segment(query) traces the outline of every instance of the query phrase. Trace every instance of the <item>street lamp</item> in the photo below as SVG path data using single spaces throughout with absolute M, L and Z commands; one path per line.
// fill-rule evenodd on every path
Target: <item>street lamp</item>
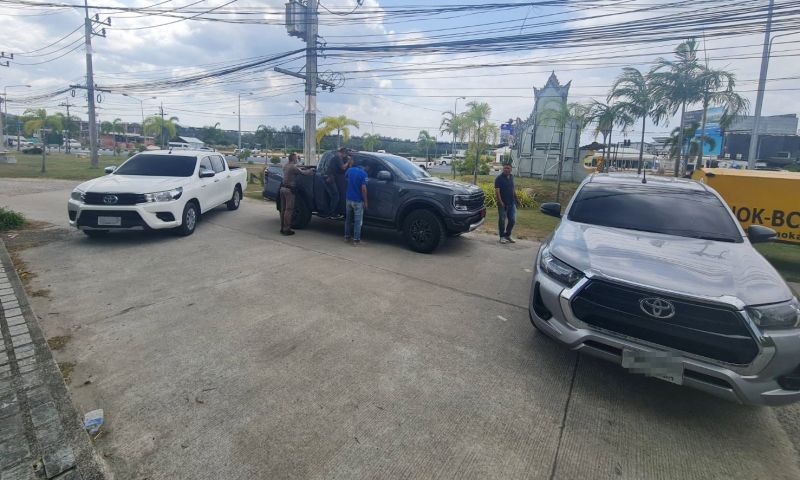
M 7 116 L 7 89 L 9 88 L 20 87 L 31 88 L 31 85 L 27 84 L 19 84 L 13 85 L 4 86 L 3 91 L 3 100 L 2 98 L 3 105 L 0 105 L 0 107 L 4 107 L 4 112 L 0 108 L 0 151 L 5 151 L 6 144 L 5 133 L 5 120 Z M 17 148 L 19 151 L 19 130 L 18 135 Z
M 121 94 L 137 101 L 139 101 L 140 105 L 142 122 L 141 124 L 142 140 L 142 144 L 145 145 L 146 143 L 146 139 L 144 129 L 144 117 L 143 104 L 144 100 L 149 99 L 156 99 L 156 96 L 147 97 L 142 99 L 142 98 L 135 97 L 126 93 Z
M 241 151 L 242 146 L 241 141 L 241 100 L 242 94 L 240 91 L 238 94 L 238 149 Z M 252 91 L 244 94 L 245 95 L 253 95 Z

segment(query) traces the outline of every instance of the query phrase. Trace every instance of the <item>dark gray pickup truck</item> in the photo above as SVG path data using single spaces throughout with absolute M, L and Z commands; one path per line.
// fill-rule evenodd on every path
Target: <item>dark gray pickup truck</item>
M 403 157 L 383 153 L 355 152 L 352 156 L 355 164 L 368 167 L 368 188 L 369 208 L 365 213 L 364 221 L 365 225 L 389 228 L 401 231 L 411 250 L 423 253 L 430 253 L 440 246 L 447 236 L 456 236 L 475 229 L 485 221 L 484 193 L 481 189 L 473 185 L 449 181 L 432 176 Z M 302 229 L 310 222 L 312 215 L 328 214 L 325 210 L 328 200 L 321 172 L 312 176 L 298 176 L 293 228 Z M 280 210 L 278 191 L 283 178 L 282 166 L 272 165 L 265 170 L 263 197 L 275 201 Z M 314 169 L 318 172 L 326 171 L 334 153 L 328 152 L 322 156 L 318 167 L 300 167 Z

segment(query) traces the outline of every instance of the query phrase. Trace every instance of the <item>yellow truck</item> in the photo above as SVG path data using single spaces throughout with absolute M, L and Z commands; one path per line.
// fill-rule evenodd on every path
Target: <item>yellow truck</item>
M 778 241 L 796 244 L 800 244 L 800 173 L 794 172 L 751 170 L 742 170 L 723 168 L 706 168 L 694 172 L 692 178 L 713 187 L 724 199 L 744 229 L 753 224 L 766 226 L 775 230 L 778 234 Z

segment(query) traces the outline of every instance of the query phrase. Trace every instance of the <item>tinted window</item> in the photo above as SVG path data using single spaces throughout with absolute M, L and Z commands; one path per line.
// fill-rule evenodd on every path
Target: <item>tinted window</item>
M 215 173 L 219 173 L 224 171 L 225 169 L 223 161 L 221 157 L 217 156 L 213 156 L 211 157 L 210 157 L 212 165 L 213 170 Z
M 431 176 L 427 172 L 414 164 L 410 161 L 402 157 L 388 154 L 378 154 L 376 156 L 396 169 L 406 178 L 411 179 L 426 178 Z
M 213 168 L 209 157 L 205 157 L 200 160 L 200 163 L 198 172 L 202 172 L 203 170 L 212 171 L 213 171 Z
M 131 158 L 127 161 L 114 172 L 115 175 L 167 176 L 170 177 L 188 177 L 193 175 L 196 162 L 196 157 L 190 156 L 168 155 L 140 154 Z
M 619 186 L 586 184 L 579 192 L 569 212 L 568 218 L 575 222 L 703 239 L 742 242 L 741 235 L 726 206 L 714 195 L 708 192 L 650 186 Z

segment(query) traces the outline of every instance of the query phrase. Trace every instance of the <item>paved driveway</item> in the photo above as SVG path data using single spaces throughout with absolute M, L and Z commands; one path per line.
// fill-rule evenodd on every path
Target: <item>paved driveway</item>
M 54 353 L 59 362 L 75 362 L 69 390 L 80 409 L 105 408 L 108 429 L 96 445 L 120 479 L 376 478 L 558 478 L 659 479 L 800 478 L 792 435 L 797 435 L 798 410 L 742 407 L 656 380 L 630 375 L 617 367 L 564 350 L 532 330 L 526 308 L 531 262 L 537 245 L 527 242 L 501 247 L 490 236 L 470 235 L 450 241 L 435 255 L 412 254 L 391 231 L 367 230 L 363 249 L 343 244 L 339 224 L 316 219 L 295 237 L 281 237 L 274 205 L 247 199 L 238 212 L 219 210 L 207 215 L 194 235 L 183 239 L 161 233 L 117 235 L 96 242 L 76 232 L 51 230 L 50 242 L 18 252 L 33 274 L 29 289 L 49 291 L 49 295 L 30 299 L 47 336 L 70 336 L 64 348 Z M 0 202 L 37 218 L 65 226 L 65 200 L 72 183 L 50 183 L 48 189 L 0 179 Z

